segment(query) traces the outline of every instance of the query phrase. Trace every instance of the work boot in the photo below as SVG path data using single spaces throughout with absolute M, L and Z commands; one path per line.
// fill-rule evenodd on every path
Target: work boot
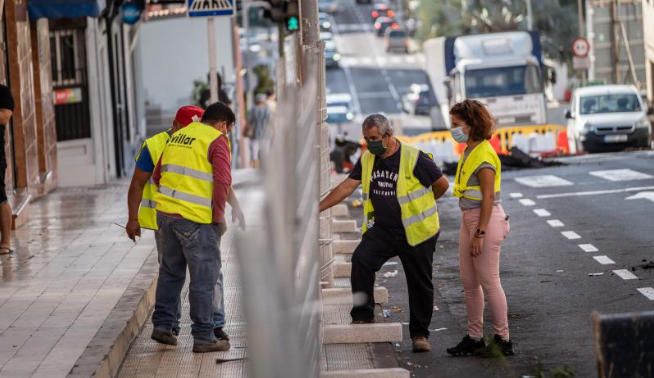
M 213 333 L 214 331 L 214 334 L 218 340 L 230 340 L 229 336 L 225 333 L 222 327 L 218 327 L 220 328 L 214 328 Z
M 193 347 L 193 352 L 196 353 L 221 352 L 230 350 L 230 343 L 226 340 L 216 340 L 213 342 L 199 342 L 195 341 Z
M 477 354 L 482 353 L 485 349 L 485 343 L 483 338 L 478 341 L 474 340 L 467 334 L 458 345 L 452 348 L 449 348 L 446 350 L 448 354 L 455 356 L 464 356 Z
M 413 347 L 413 352 L 416 353 L 428 352 L 431 350 L 431 346 L 427 337 L 422 336 L 412 337 Z
M 514 356 L 513 345 L 510 340 L 506 341 L 500 336 L 496 334 L 493 340 L 485 349 L 481 354 L 482 357 L 487 358 L 495 358 L 503 356 Z
M 159 343 L 169 345 L 177 345 L 177 338 L 172 331 L 158 328 L 152 330 L 151 338 Z

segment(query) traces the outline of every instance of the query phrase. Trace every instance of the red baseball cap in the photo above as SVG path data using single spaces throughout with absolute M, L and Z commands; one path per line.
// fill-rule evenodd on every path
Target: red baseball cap
M 178 109 L 177 114 L 176 112 L 175 120 L 183 126 L 186 126 L 193 122 L 199 122 L 203 115 L 205 111 L 201 108 L 196 106 L 192 106 L 184 106 Z

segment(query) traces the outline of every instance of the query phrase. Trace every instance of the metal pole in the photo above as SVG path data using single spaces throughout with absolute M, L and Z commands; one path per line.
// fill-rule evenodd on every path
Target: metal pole
M 214 103 L 218 101 L 218 85 L 217 81 L 216 42 L 215 28 L 214 21 L 214 17 L 209 17 L 207 20 L 207 26 L 209 50 L 209 59 L 210 77 L 209 81 L 210 89 L 210 103 Z
M 585 35 L 584 26 L 583 5 L 583 0 L 577 0 L 578 16 L 578 27 L 579 31 L 578 33 L 580 37 Z
M 532 29 L 533 31 L 533 16 L 532 5 L 531 0 L 526 0 L 527 12 L 527 30 L 531 31 Z

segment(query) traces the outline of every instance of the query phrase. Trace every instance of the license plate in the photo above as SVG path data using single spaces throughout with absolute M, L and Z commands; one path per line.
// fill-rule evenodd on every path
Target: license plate
M 624 142 L 628 141 L 628 136 L 626 135 L 606 135 L 604 138 L 604 142 L 607 143 L 617 143 Z

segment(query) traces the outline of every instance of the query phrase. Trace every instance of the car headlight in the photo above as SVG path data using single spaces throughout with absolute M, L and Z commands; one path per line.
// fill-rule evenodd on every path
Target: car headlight
M 336 53 L 335 53 L 332 58 L 333 58 L 334 61 L 339 61 L 341 58 L 340 54 Z
M 346 116 L 347 120 L 350 121 L 354 118 L 354 115 L 350 112 L 348 112 Z
M 637 128 L 646 128 L 650 127 L 650 123 L 648 118 L 644 118 L 640 120 L 635 124 L 636 129 Z

